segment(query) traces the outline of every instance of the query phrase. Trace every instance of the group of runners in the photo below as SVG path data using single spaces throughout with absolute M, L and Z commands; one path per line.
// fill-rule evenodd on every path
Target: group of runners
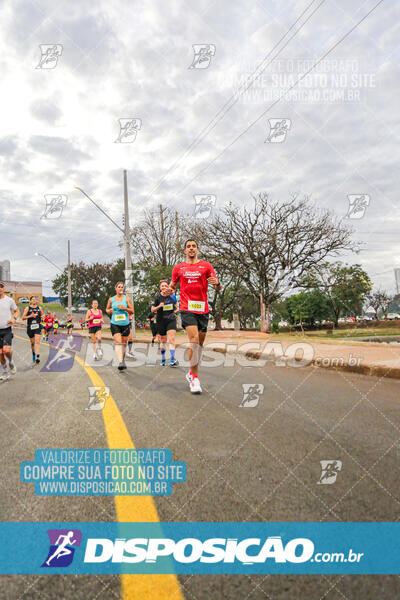
M 183 327 L 188 335 L 190 369 L 186 376 L 192 394 L 202 393 L 198 372 L 198 368 L 207 331 L 209 318 L 208 293 L 208 285 L 213 286 L 218 292 L 222 287 L 211 264 L 198 258 L 199 249 L 196 239 L 187 239 L 184 248 L 185 260 L 174 267 L 170 282 L 166 279 L 162 279 L 159 284 L 159 291 L 154 298 L 148 318 L 152 333 L 152 344 L 158 340 L 161 353 L 161 366 L 167 366 L 166 354 L 167 346 L 169 351 L 169 367 L 175 367 L 179 364 L 175 357 L 175 338 L 177 327 L 176 314 L 180 312 Z M 126 370 L 125 356 L 135 358 L 131 351 L 134 333 L 134 306 L 125 292 L 124 283 L 120 281 L 115 286 L 115 295 L 109 298 L 105 309 L 110 318 L 110 324 L 119 371 Z M 12 327 L 19 315 L 19 311 L 13 299 L 4 294 L 4 285 L 0 282 L 0 359 L 4 379 L 9 372 L 15 373 L 16 369 L 12 359 Z M 36 297 L 31 296 L 29 306 L 23 311 L 22 320 L 27 321 L 27 334 L 30 340 L 33 363 L 40 363 L 40 336 L 42 330 L 47 341 L 51 332 L 56 333 L 55 323 L 57 319 L 49 312 L 44 316 Z M 88 325 L 92 343 L 94 360 L 101 360 L 103 355 L 101 345 L 101 330 L 104 323 L 103 314 L 97 300 L 93 300 L 91 308 L 87 311 L 85 319 Z M 73 324 L 71 314 L 66 319 L 67 334 L 72 335 Z M 179 284 L 180 290 L 180 303 L 175 293 Z

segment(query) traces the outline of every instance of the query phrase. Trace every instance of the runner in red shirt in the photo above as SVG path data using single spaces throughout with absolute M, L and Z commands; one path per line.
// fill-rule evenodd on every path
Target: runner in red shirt
M 189 352 L 189 358 L 191 365 L 191 369 L 186 377 L 190 385 L 190 392 L 198 394 L 202 392 L 198 375 L 198 366 L 200 355 L 199 349 L 203 347 L 207 330 L 209 315 L 209 309 L 207 295 L 209 283 L 219 292 L 222 287 L 211 264 L 197 258 L 199 250 L 196 240 L 190 239 L 185 242 L 184 253 L 186 257 L 186 261 L 179 264 L 174 267 L 170 284 L 171 294 L 176 288 L 179 281 L 180 287 L 180 311 L 182 319 L 182 325 L 185 329 L 191 344 Z
M 51 332 L 52 332 L 54 323 L 54 318 L 49 310 L 46 315 L 43 320 L 43 321 L 45 325 L 46 337 L 45 336 L 46 341 L 48 341 L 48 337 Z

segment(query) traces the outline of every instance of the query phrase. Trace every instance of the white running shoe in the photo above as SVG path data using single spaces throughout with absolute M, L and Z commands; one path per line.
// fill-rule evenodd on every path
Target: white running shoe
M 97 361 L 98 359 L 97 354 L 94 353 L 93 356 L 94 361 Z
M 10 376 L 8 370 L 4 370 L 3 368 L 2 373 L 0 376 L 0 381 L 4 381 L 8 379 L 9 379 Z
M 186 372 L 186 380 L 188 381 L 189 385 L 191 384 L 193 376 L 192 375 L 189 371 L 187 374 Z
M 128 351 L 126 353 L 126 357 L 128 357 L 134 359 L 135 359 L 135 355 L 132 352 Z
M 9 362 L 9 369 L 11 374 L 15 374 L 17 371 L 17 370 L 14 363 L 13 362 Z
M 97 351 L 96 351 L 98 359 L 101 360 L 103 357 L 103 352 L 101 348 L 97 348 Z
M 199 379 L 200 378 L 197 377 L 193 378 L 190 384 L 190 390 L 192 394 L 201 394 L 202 392 L 202 390 Z

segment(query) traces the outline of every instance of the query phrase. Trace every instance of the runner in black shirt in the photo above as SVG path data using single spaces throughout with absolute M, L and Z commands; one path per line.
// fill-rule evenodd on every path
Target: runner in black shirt
M 166 280 L 160 281 L 160 293 L 156 295 L 152 306 L 151 311 L 156 314 L 157 331 L 161 338 L 161 366 L 166 366 L 165 353 L 165 343 L 168 342 L 170 353 L 170 361 L 169 366 L 174 367 L 178 365 L 178 362 L 175 358 L 175 344 L 176 322 L 176 313 L 179 308 L 176 296 L 173 294 L 169 294 L 169 286 Z
M 29 306 L 25 308 L 22 319 L 27 321 L 27 334 L 30 339 L 32 354 L 32 362 L 37 364 L 40 363 L 40 337 L 42 326 L 42 322 L 43 314 L 41 309 L 35 296 L 31 296 Z

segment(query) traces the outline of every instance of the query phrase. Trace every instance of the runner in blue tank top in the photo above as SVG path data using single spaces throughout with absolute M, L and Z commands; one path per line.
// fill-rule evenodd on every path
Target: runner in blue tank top
M 129 299 L 124 293 L 124 282 L 117 282 L 115 287 L 116 295 L 108 299 L 106 311 L 111 317 L 111 331 L 115 344 L 115 350 L 118 362 L 118 370 L 123 370 L 127 368 L 125 362 L 126 346 L 130 331 L 130 315 L 134 313 L 134 309 Z

